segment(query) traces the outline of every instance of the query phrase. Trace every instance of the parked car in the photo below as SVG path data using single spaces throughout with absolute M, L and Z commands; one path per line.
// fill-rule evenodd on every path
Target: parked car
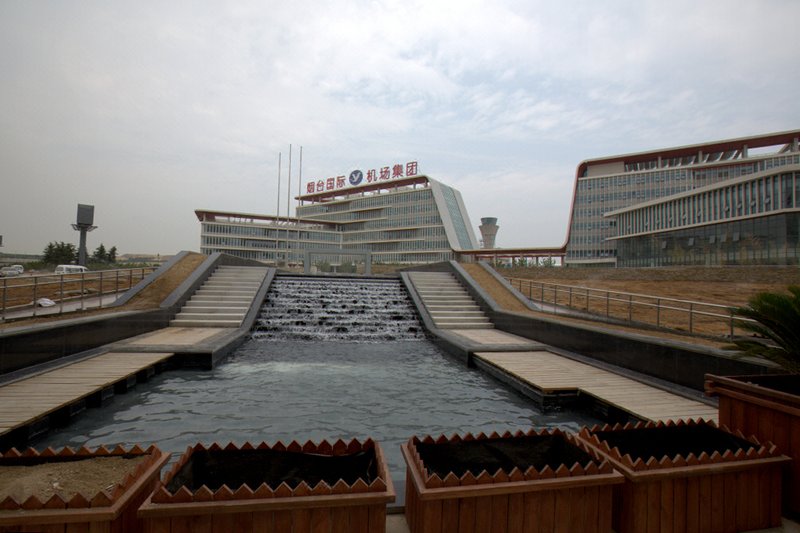
M 24 272 L 24 268 L 20 265 L 14 265 L 0 268 L 0 277 L 8 277 L 19 276 Z
M 88 271 L 88 268 L 83 266 L 77 265 L 58 265 L 55 270 L 55 274 L 68 274 L 83 273 Z

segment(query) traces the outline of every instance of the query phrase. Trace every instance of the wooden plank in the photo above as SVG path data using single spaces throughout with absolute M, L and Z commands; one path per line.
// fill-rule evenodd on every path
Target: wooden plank
M 507 526 L 508 508 L 508 495 L 491 496 L 492 518 L 491 533 L 506 533 L 508 530 Z
M 475 527 L 476 519 L 476 498 L 465 498 L 460 500 L 459 511 L 459 523 L 458 531 L 464 533 L 475 533 L 476 531 Z M 412 529 L 412 531 L 419 531 L 416 529 Z
M 724 475 L 720 474 L 711 476 L 710 485 L 710 496 L 711 504 L 709 513 L 711 517 L 711 531 L 725 531 L 724 527 L 725 519 L 724 515 L 727 514 L 725 507 L 725 488 Z
M 310 533 L 312 519 L 311 515 L 312 513 L 310 509 L 296 509 L 291 512 L 292 520 L 292 531 L 299 533 Z M 235 531 L 233 528 L 228 531 Z
M 507 533 L 522 533 L 524 530 L 524 494 L 511 494 L 508 498 L 508 508 Z M 457 529 L 453 529 L 450 531 L 457 531 Z
M 586 487 L 584 491 L 584 518 L 585 522 L 582 529 L 588 533 L 595 532 L 599 533 L 601 531 L 599 523 L 599 501 L 601 491 L 610 489 L 598 487 Z
M 6 433 L 18 427 L 23 426 L 119 382 L 124 381 L 142 371 L 175 355 L 171 353 L 121 353 L 109 352 L 95 357 L 58 368 L 0 387 L 0 434 Z
M 447 499 L 442 502 L 442 527 L 441 529 L 443 533 L 451 532 L 455 532 L 459 530 L 458 526 L 459 522 L 459 506 L 460 500 L 456 499 Z
M 275 533 L 273 526 L 273 513 L 268 511 L 267 512 L 257 511 L 253 513 L 253 533 Z
M 330 523 L 331 519 L 331 514 L 329 509 L 311 509 L 311 533 L 329 533 L 331 527 Z
M 702 513 L 707 516 L 706 509 L 708 508 L 703 508 L 701 514 L 701 505 L 700 482 L 699 478 L 695 477 L 687 477 L 686 494 L 686 531 L 699 531 L 701 522 L 700 517 Z
M 660 531 L 660 525 L 661 515 L 660 511 L 661 501 L 661 484 L 657 481 L 651 481 L 647 483 L 647 501 L 646 508 L 647 518 L 645 531 L 652 532 Z
M 334 507 L 331 511 L 331 533 L 348 533 L 350 529 L 349 524 L 349 512 L 347 508 L 343 507 Z M 277 526 L 274 530 L 270 530 L 270 533 L 281 533 Z
M 620 375 L 544 351 L 527 352 L 498 353 L 490 352 L 477 352 L 475 356 L 487 363 L 544 392 L 575 390 L 594 397 L 600 401 L 618 408 L 639 418 L 652 421 L 687 418 L 700 418 L 717 420 L 717 411 L 714 407 L 655 388 Z
M 540 532 L 547 533 L 555 531 L 556 525 L 556 500 L 555 491 L 546 491 L 540 495 L 541 501 L 540 508 L 541 512 L 540 517 Z
M 474 499 L 476 504 L 475 513 L 475 532 L 485 533 L 490 531 L 492 516 L 492 509 L 491 498 L 487 497 L 479 497 Z
M 526 533 L 539 533 L 543 530 L 541 528 L 542 522 L 542 499 L 540 493 L 533 493 L 529 492 L 524 494 L 524 506 L 523 529 Z
M 664 479 L 660 484 L 661 499 L 660 506 L 660 531 L 673 531 L 675 511 L 674 494 L 674 481 L 671 479 Z
M 682 531 L 690 531 L 687 527 L 687 478 L 676 478 L 673 482 L 673 507 L 674 511 L 673 522 L 673 531 L 677 532 Z

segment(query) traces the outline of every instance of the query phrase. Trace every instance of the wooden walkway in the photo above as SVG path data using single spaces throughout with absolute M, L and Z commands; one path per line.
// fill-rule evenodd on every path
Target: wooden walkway
M 549 393 L 568 390 L 577 390 L 644 420 L 658 421 L 662 420 L 698 418 L 717 421 L 717 409 L 704 403 L 673 394 L 620 375 L 544 351 L 533 351 L 529 352 L 477 352 L 474 356 L 518 378 L 545 393 Z
M 40 420 L 51 414 L 80 402 L 115 385 L 127 387 L 129 380 L 135 380 L 138 374 L 171 357 L 173 353 L 118 353 L 110 352 L 26 378 L 0 387 L 0 436 Z

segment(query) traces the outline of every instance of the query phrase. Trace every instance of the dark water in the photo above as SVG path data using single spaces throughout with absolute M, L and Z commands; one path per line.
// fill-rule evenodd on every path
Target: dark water
M 54 446 L 157 444 L 162 450 L 174 453 L 173 459 L 196 442 L 242 443 L 249 442 L 364 438 L 370 437 L 382 444 L 395 484 L 401 487 L 406 473 L 399 445 L 413 435 L 528 429 L 532 426 L 575 429 L 597 421 L 575 413 L 541 414 L 530 402 L 485 375 L 447 357 L 427 340 L 374 344 L 352 343 L 308 343 L 264 342 L 252 339 L 213 371 L 185 370 L 168 371 L 116 398 L 107 408 L 87 410 L 73 425 L 44 437 L 35 447 Z

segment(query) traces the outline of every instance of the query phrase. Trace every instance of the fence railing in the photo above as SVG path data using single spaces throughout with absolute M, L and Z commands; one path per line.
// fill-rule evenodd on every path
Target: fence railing
M 533 280 L 516 278 L 507 278 L 510 284 L 530 300 L 543 306 L 545 311 L 557 314 L 566 308 L 597 316 L 624 322 L 634 325 L 648 325 L 690 334 L 731 338 L 735 335 L 736 323 L 748 320 L 736 315 L 729 306 L 696 301 L 686 300 L 587 287 L 539 282 Z
M 0 321 L 44 315 L 58 314 L 108 305 L 109 295 L 114 295 L 114 301 L 155 269 L 154 267 L 92 271 L 70 274 L 50 274 L 0 278 Z M 55 306 L 41 306 L 43 298 L 52 301 Z

